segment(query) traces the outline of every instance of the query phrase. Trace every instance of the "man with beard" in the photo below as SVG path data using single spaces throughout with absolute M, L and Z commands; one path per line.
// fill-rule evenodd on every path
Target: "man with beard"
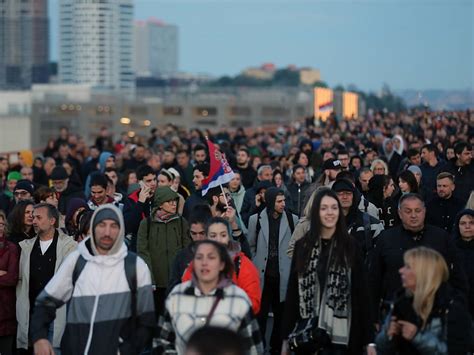
M 253 168 L 250 163 L 250 154 L 247 148 L 240 148 L 237 153 L 237 167 L 240 172 L 242 183 L 245 189 L 251 188 L 254 184 L 257 177 L 257 172 Z
M 36 298 L 56 273 L 66 256 L 76 248 L 76 242 L 70 237 L 62 233 L 61 229 L 58 229 L 59 213 L 55 207 L 45 202 L 34 206 L 33 219 L 33 225 L 37 237 L 23 240 L 19 245 L 21 249 L 19 282 L 17 286 L 17 319 L 18 323 L 17 344 L 17 349 L 28 349 L 29 343 L 30 320 L 34 310 Z M 59 348 L 66 321 L 66 309 L 63 307 L 58 310 L 54 323 L 46 329 L 46 336 L 56 349 Z
M 265 191 L 266 208 L 260 213 L 251 216 L 249 222 L 249 241 L 254 263 L 260 273 L 260 283 L 262 287 L 262 299 L 260 312 L 258 316 L 259 324 L 262 334 L 265 334 L 270 306 L 274 315 L 274 320 L 270 344 L 270 354 L 280 354 L 282 342 L 280 332 L 285 299 L 290 271 L 291 259 L 286 253 L 295 226 L 298 222 L 298 216 L 285 211 L 285 195 L 283 191 L 275 187 L 271 187 Z
M 247 231 L 240 215 L 237 211 L 233 199 L 227 186 L 215 187 L 209 190 L 206 195 L 207 200 L 209 203 L 213 217 L 221 217 L 229 221 L 232 229 L 232 239 L 239 242 L 241 245 L 241 249 L 250 259 L 250 250 L 246 236 Z
M 35 311 L 32 318 L 31 331 L 31 338 L 34 345 L 35 354 L 53 354 L 50 342 L 47 339 L 48 329 L 56 314 L 67 307 L 67 322 L 61 342 L 61 353 L 66 354 L 140 354 L 150 339 L 153 329 L 156 324 L 154 312 L 150 272 L 144 261 L 135 254 L 128 252 L 124 242 L 124 224 L 121 211 L 113 205 L 102 205 L 94 213 L 91 220 L 91 236 L 80 243 L 78 247 L 63 263 L 53 279 L 49 282 L 37 298 Z
M 70 180 L 68 175 L 64 167 L 60 166 L 56 166 L 53 170 L 50 177 L 51 178 L 53 187 L 57 195 L 58 201 L 58 209 L 61 214 L 65 215 L 67 211 L 67 206 L 72 198 L 80 198 L 85 199 L 85 197 L 81 187 L 73 184 Z

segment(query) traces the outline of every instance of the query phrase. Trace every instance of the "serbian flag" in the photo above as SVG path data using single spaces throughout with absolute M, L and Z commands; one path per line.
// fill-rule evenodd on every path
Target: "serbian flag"
M 333 102 L 331 101 L 327 102 L 326 102 L 320 105 L 319 106 L 319 111 L 321 112 L 325 112 L 332 111 L 333 109 Z
M 206 194 L 209 189 L 228 183 L 235 176 L 225 157 L 225 155 L 217 150 L 212 142 L 207 138 L 207 143 L 209 152 L 210 162 L 210 169 L 209 176 L 202 181 L 202 197 Z

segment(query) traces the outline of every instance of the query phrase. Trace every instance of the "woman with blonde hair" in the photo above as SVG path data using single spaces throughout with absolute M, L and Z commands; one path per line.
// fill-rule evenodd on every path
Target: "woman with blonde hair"
M 371 172 L 372 171 L 374 175 L 390 175 L 387 163 L 381 159 L 375 159 L 372 163 L 370 167 Z
M 376 336 L 377 354 L 467 354 L 472 341 L 471 320 L 464 297 L 455 293 L 447 283 L 449 276 L 448 267 L 442 255 L 433 249 L 422 247 L 407 250 L 404 255 L 404 265 L 399 271 L 404 289 L 397 295 L 380 333 Z

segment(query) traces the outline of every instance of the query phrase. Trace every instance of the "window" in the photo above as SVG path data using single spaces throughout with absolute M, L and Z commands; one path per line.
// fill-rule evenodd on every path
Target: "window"
M 163 107 L 163 115 L 168 116 L 181 116 L 183 111 L 182 107 L 178 106 L 167 106 Z
M 249 116 L 251 115 L 251 111 L 250 107 L 242 106 L 233 106 L 229 108 L 229 114 L 232 116 Z
M 193 110 L 195 114 L 196 115 L 201 117 L 216 116 L 217 114 L 217 108 L 215 107 L 197 107 Z

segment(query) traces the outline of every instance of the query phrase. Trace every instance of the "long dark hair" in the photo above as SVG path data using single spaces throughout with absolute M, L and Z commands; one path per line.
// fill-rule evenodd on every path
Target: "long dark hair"
M 407 170 L 401 172 L 398 176 L 397 182 L 399 182 L 401 178 L 404 181 L 409 185 L 410 189 L 410 193 L 418 193 L 419 189 L 417 181 L 415 176 L 411 171 Z
M 336 225 L 336 229 L 332 238 L 335 243 L 334 256 L 333 262 L 337 265 L 346 266 L 352 264 L 354 250 L 354 246 L 352 238 L 348 233 L 342 208 L 335 192 L 329 189 L 325 188 L 319 191 L 314 198 L 311 210 L 310 229 L 306 235 L 297 243 L 301 245 L 299 256 L 295 252 L 296 262 L 296 269 L 298 273 L 303 273 L 308 265 L 314 246 L 321 241 L 321 233 L 322 227 L 319 213 L 322 199 L 327 196 L 336 200 L 339 208 L 339 216 Z
M 34 205 L 33 201 L 28 200 L 26 201 L 19 201 L 14 207 L 9 216 L 8 221 L 9 228 L 8 231 L 8 235 L 20 234 L 25 232 L 25 225 L 24 221 L 26 208 L 30 205 Z
M 224 269 L 220 273 L 220 277 L 231 279 L 234 271 L 234 265 L 232 260 L 225 246 L 215 241 L 206 239 L 201 241 L 196 242 L 194 249 L 193 257 L 193 261 L 200 246 L 205 244 L 212 245 L 217 251 L 220 259 L 224 264 Z

